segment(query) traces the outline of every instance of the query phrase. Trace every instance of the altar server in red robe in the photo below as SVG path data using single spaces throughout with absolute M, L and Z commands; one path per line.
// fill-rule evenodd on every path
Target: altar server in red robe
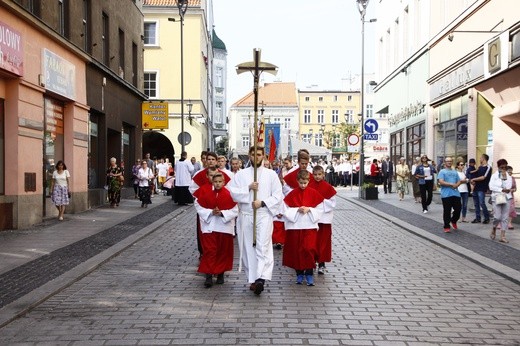
M 325 274 L 325 262 L 331 262 L 332 252 L 332 229 L 333 211 L 336 206 L 336 191 L 334 187 L 325 181 L 325 173 L 323 167 L 318 165 L 313 168 L 313 181 L 310 181 L 309 186 L 319 192 L 324 199 L 323 206 L 324 207 L 322 216 L 320 219 L 318 224 L 319 228 L 317 236 L 317 256 L 316 260 L 318 263 L 318 274 Z
M 283 192 L 285 196 L 294 189 L 298 188 L 299 184 L 298 183 L 298 172 L 301 170 L 306 170 L 312 173 L 312 169 L 309 164 L 310 162 L 310 156 L 309 152 L 305 149 L 298 150 L 297 159 L 297 165 L 290 169 L 289 171 L 283 178 L 284 185 L 283 186 Z M 313 178 L 311 173 L 310 180 L 314 179 Z
M 286 239 L 284 247 L 282 265 L 295 269 L 297 277 L 296 284 L 303 284 L 304 276 L 308 286 L 314 286 L 314 281 L 313 272 L 317 255 L 317 248 L 316 250 L 318 223 L 323 213 L 323 203 L 324 199 L 319 192 L 309 187 L 310 173 L 305 170 L 298 171 L 298 188 L 292 190 L 284 199 L 284 211 L 286 235 Z
M 217 171 L 208 170 L 209 177 L 211 177 L 212 185 L 206 184 L 199 188 L 195 193 L 195 205 L 200 221 L 201 236 L 200 238 L 204 256 L 202 256 L 199 266 L 198 271 L 206 274 L 205 287 L 208 288 L 213 285 L 213 275 L 217 275 L 216 284 L 224 284 L 224 272 L 232 270 L 233 262 L 233 251 L 234 244 L 233 240 L 235 220 L 238 215 L 238 206 L 233 200 L 229 191 L 224 187 L 225 183 L 225 178 L 223 174 Z

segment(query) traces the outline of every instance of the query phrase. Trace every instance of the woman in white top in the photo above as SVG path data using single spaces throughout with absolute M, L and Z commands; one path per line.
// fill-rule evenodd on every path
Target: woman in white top
M 62 221 L 64 216 L 65 206 L 69 204 L 69 196 L 70 192 L 69 187 L 69 182 L 70 174 L 67 169 L 65 164 L 61 159 L 56 165 L 56 170 L 53 172 L 50 189 L 51 189 L 51 198 L 57 209 L 59 214 L 58 216 L 58 220 Z
M 148 204 L 151 204 L 151 196 L 150 181 L 154 178 L 154 174 L 151 168 L 149 168 L 146 160 L 142 160 L 141 167 L 138 172 L 139 186 L 139 195 L 141 203 L 141 207 L 147 208 Z
M 506 243 L 510 242 L 506 239 L 505 235 L 508 224 L 509 206 L 509 201 L 512 197 L 511 191 L 512 187 L 512 177 L 507 174 L 507 168 L 508 162 L 504 159 L 497 160 L 498 171 L 492 174 L 489 184 L 489 189 L 492 193 L 492 202 L 494 214 L 493 227 L 490 236 L 491 239 L 495 239 L 497 226 L 501 224 L 501 236 L 499 242 Z M 497 199 L 499 195 L 505 196 L 505 201 L 502 203 Z
M 467 186 L 468 179 L 465 173 L 466 168 L 464 162 L 459 161 L 456 168 L 461 182 L 457 189 L 458 189 L 461 197 L 461 214 L 462 216 L 460 222 L 468 222 L 466 219 L 467 209 L 468 195 L 469 197 L 468 184 Z

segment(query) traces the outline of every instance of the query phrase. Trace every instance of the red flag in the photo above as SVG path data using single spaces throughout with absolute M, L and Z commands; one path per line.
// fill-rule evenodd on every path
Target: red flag
M 272 131 L 271 129 L 269 138 L 270 144 L 269 157 L 269 161 L 272 162 L 276 159 L 276 142 L 273 129 Z

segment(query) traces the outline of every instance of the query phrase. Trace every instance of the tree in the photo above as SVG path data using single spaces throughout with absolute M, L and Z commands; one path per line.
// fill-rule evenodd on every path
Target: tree
M 222 136 L 218 142 L 216 144 L 216 151 L 217 155 L 223 155 L 227 157 L 228 156 L 229 146 L 229 138 L 225 136 Z

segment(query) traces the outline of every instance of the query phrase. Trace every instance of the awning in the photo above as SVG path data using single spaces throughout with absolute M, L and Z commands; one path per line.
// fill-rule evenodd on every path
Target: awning
M 388 105 L 386 106 L 377 112 L 375 113 L 378 114 L 388 114 L 389 112 L 389 107 Z

